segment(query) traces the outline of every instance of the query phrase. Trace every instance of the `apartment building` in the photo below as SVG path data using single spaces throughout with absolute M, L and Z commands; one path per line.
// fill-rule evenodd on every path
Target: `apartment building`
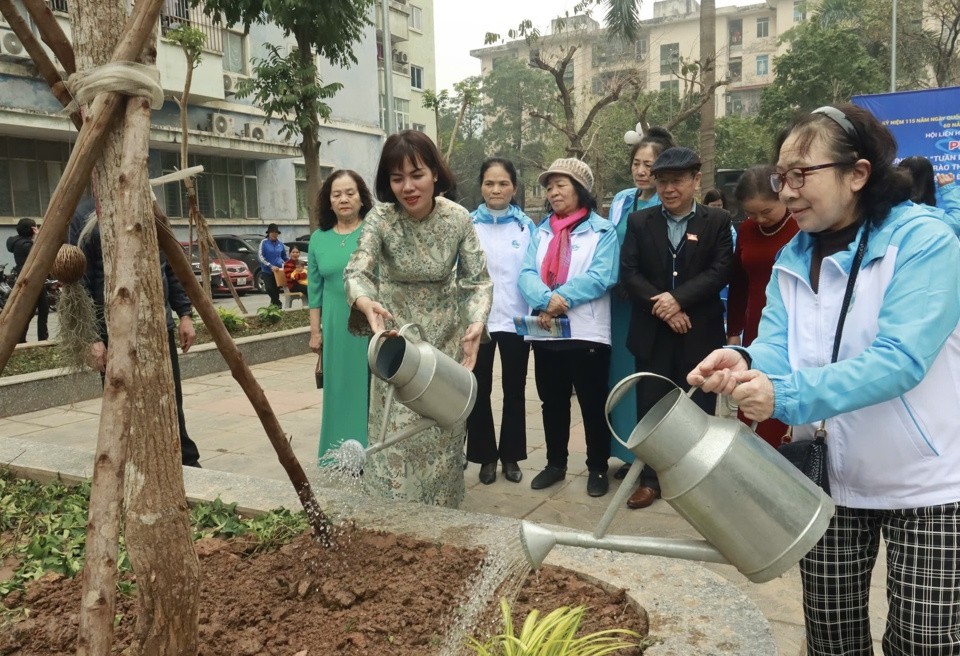
M 179 110 L 172 98 L 182 93 L 187 68 L 181 48 L 163 36 L 176 25 L 186 23 L 201 30 L 207 39 L 201 65 L 195 70 L 188 107 L 190 162 L 206 167 L 197 184 L 200 208 L 215 232 L 261 232 L 267 223 L 277 222 L 290 237 L 306 231 L 307 221 L 304 168 L 299 148 L 281 135 L 279 121 L 269 121 L 252 100 L 235 97 L 237 82 L 252 74 L 251 60 L 265 56 L 264 43 L 293 47 L 276 25 L 252 25 L 248 34 L 213 23 L 199 8 L 191 8 L 186 0 L 167 0 L 160 18 L 157 61 L 162 86 L 169 99 L 153 115 L 149 164 L 151 178 L 178 168 L 181 137 Z M 77 133 L 36 71 L 16 36 L 0 18 L 0 241 L 5 241 L 19 217 L 41 218 L 67 161 Z M 358 170 L 368 181 L 373 179 L 383 137 L 377 110 L 377 56 L 375 28 L 371 25 L 354 50 L 359 62 L 345 71 L 320 61 L 323 82 L 342 82 L 346 86 L 328 102 L 333 112 L 330 120 L 321 124 L 321 164 L 326 171 L 344 167 Z M 188 210 L 181 185 L 177 183 L 155 189 L 161 203 L 180 233 L 184 235 Z M 75 0 L 47 0 L 67 35 L 71 35 L 67 3 Z M 0 261 L 9 261 L 9 253 L 1 252 Z
M 471 55 L 480 59 L 483 73 L 490 71 L 505 57 L 525 59 L 539 53 L 548 61 L 572 45 L 579 46 L 567 72 L 567 78 L 578 97 L 587 99 L 603 95 L 611 83 L 629 73 L 638 73 L 646 89 L 683 91 L 683 83 L 677 76 L 680 62 L 698 60 L 700 56 L 700 8 L 697 0 L 659 0 L 654 3 L 654 17 L 643 21 L 636 40 L 631 44 L 608 39 L 606 30 L 590 16 L 577 16 L 560 22 L 555 20 L 548 34 L 530 44 L 523 40 L 472 50 Z M 797 23 L 806 19 L 807 0 L 768 0 L 764 2 L 717 8 L 716 16 L 717 75 L 730 78 L 731 83 L 717 89 L 716 106 L 717 116 L 754 114 L 758 111 L 761 90 L 773 81 L 773 58 L 782 52 L 778 38 Z
M 388 57 L 383 48 L 383 24 L 381 3 L 377 2 L 377 51 L 379 71 L 379 92 L 380 126 L 384 127 L 385 84 L 384 77 L 385 63 L 389 61 L 393 84 L 395 123 L 397 131 L 411 128 L 426 132 L 436 141 L 437 129 L 434 111 L 423 107 L 423 94 L 426 89 L 436 90 L 435 44 L 434 33 L 434 0 L 389 0 L 389 31 L 391 43 L 391 51 Z

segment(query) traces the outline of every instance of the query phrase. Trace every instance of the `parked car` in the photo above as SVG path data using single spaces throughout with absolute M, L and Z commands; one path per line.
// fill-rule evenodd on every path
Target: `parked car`
M 213 238 L 224 257 L 240 260 L 246 264 L 252 276 L 254 289 L 259 292 L 265 292 L 264 283 L 262 279 L 258 254 L 260 243 L 264 237 L 262 234 L 216 234 Z
M 211 260 L 211 289 L 214 294 L 231 294 L 224 276 L 225 271 L 238 294 L 242 295 L 254 289 L 254 278 L 246 264 L 241 260 L 229 258 L 225 256 L 222 260 Z M 191 263 L 195 275 L 199 281 L 201 276 L 198 247 L 195 243 L 190 255 Z M 188 248 L 188 243 L 180 242 L 186 254 Z M 211 256 L 214 254 L 211 248 Z

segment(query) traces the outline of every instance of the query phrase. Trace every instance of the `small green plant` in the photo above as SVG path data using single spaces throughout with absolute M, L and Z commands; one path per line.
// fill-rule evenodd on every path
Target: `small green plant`
M 638 647 L 642 638 L 641 634 L 625 629 L 610 629 L 575 638 L 587 607 L 559 607 L 541 619 L 539 611 L 533 610 L 529 613 L 519 633 L 515 634 L 510 603 L 505 599 L 501 599 L 501 611 L 503 619 L 503 632 L 482 643 L 472 637 L 468 638 L 468 646 L 479 656 L 602 656 L 622 650 Z
M 258 309 L 257 312 L 258 319 L 262 322 L 268 324 L 276 324 L 283 320 L 283 312 L 279 307 L 271 304 L 269 304 Z
M 247 326 L 247 322 L 239 312 L 222 307 L 217 307 L 217 313 L 228 331 L 232 334 L 246 328 Z

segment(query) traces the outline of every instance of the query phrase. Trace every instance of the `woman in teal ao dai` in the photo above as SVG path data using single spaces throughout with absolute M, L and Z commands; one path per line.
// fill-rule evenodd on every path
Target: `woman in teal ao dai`
M 432 141 L 425 134 L 409 129 L 386 139 L 374 185 L 381 201 L 367 216 L 360 240 L 344 274 L 347 302 L 364 317 L 371 332 L 417 322 L 429 343 L 472 370 L 492 303 L 492 287 L 484 255 L 467 209 L 439 195 L 452 188 L 453 179 Z M 364 465 L 364 485 L 367 490 L 382 497 L 457 508 L 464 498 L 464 455 L 465 421 L 450 428 L 429 428 L 371 456 Z M 377 436 L 384 415 L 387 384 L 374 377 L 371 392 L 369 433 Z M 393 403 L 386 432 L 393 434 L 421 417 L 399 403 Z
M 372 207 L 373 201 L 369 189 L 358 173 L 348 170 L 337 170 L 326 179 L 319 193 L 319 228 L 311 235 L 308 253 L 308 292 L 311 331 L 310 346 L 317 353 L 321 347 L 325 381 L 318 457 L 322 463 L 326 453 L 336 448 L 345 440 L 352 439 L 367 445 L 367 433 L 369 376 L 366 357 L 368 342 L 367 337 L 351 335 L 347 327 L 349 310 L 343 284 L 344 270 L 350 257 L 356 249 L 364 218 Z
M 663 150 L 674 145 L 673 137 L 669 131 L 653 126 L 631 149 L 630 160 L 630 170 L 635 186 L 618 192 L 612 201 L 608 217 L 616 228 L 619 243 L 622 247 L 626 231 L 627 217 L 632 213 L 660 203 L 650 171 L 652 164 Z M 622 379 L 634 373 L 634 358 L 626 346 L 631 310 L 631 302 L 615 288 L 611 296 L 611 341 L 612 349 L 609 382 L 610 389 Z M 611 423 L 616 434 L 626 441 L 638 421 L 635 395 L 629 394 L 623 397 L 611 414 Z M 621 459 L 626 464 L 615 476 L 622 479 L 628 465 L 634 461 L 635 456 L 613 437 L 610 456 Z

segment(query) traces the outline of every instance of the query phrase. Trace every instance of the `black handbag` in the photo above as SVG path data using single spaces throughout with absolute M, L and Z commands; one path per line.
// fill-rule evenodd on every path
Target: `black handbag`
M 813 440 L 807 440 L 785 443 L 778 447 L 778 452 L 783 456 L 829 495 L 830 487 L 827 465 L 828 451 L 825 439 L 826 433 L 822 423 Z
M 786 442 L 777 448 L 778 452 L 829 495 L 830 489 L 828 470 L 828 451 L 826 442 L 827 432 L 825 428 L 825 419 L 817 429 L 813 440 L 806 440 Z M 859 243 L 848 280 L 836 330 L 831 363 L 837 361 L 843 327 L 857 276 L 865 254 L 869 225 L 867 223 Z
M 315 377 L 316 385 L 317 389 L 323 389 L 323 376 L 322 353 L 322 349 L 318 356 L 318 358 L 315 370 Z

